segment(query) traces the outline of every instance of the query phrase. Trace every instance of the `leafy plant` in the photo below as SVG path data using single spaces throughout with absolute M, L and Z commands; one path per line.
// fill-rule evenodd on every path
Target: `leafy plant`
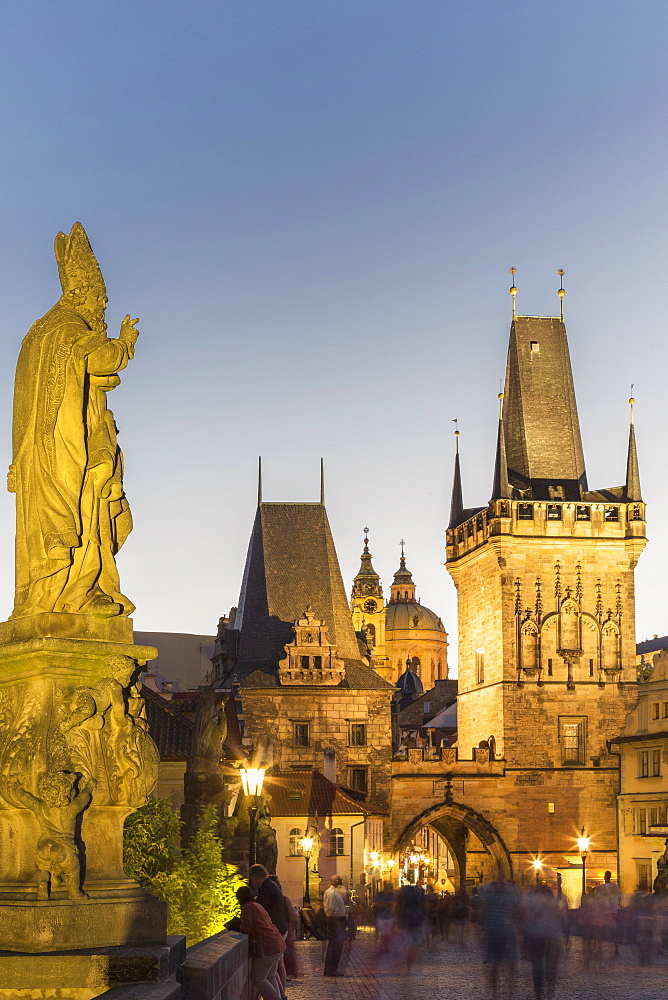
M 225 923 L 238 912 L 235 890 L 244 883 L 236 867 L 223 863 L 221 842 L 216 833 L 218 818 L 216 807 L 210 804 L 201 810 L 197 831 L 187 848 L 181 848 L 180 839 L 182 825 L 179 815 L 167 799 L 151 801 L 128 817 L 124 831 L 124 866 L 128 875 L 168 904 L 168 934 L 185 934 L 189 946 L 224 929 Z

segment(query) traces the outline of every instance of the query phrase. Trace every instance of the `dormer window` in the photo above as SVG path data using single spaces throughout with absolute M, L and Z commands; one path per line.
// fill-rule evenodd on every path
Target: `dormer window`
M 530 350 L 532 354 L 537 354 L 540 352 L 540 348 L 539 343 L 538 341 L 531 341 L 530 344 Z

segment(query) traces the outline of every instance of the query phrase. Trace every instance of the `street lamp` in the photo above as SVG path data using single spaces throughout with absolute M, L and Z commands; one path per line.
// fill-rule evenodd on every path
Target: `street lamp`
M 305 858 L 305 890 L 303 900 L 303 907 L 311 907 L 309 869 L 311 853 L 315 839 L 307 835 L 300 839 L 300 845 Z
M 581 903 L 586 894 L 586 860 L 591 838 L 585 836 L 584 826 L 581 830 L 581 836 L 577 840 L 578 847 L 582 860 L 582 886 Z
M 260 799 L 265 773 L 265 768 L 241 767 L 240 772 L 244 795 L 249 798 L 248 810 L 249 814 L 249 868 L 256 863 L 256 824 L 260 803 Z
M 532 862 L 532 866 L 534 870 L 535 875 L 535 879 L 536 885 L 540 885 L 540 874 L 542 867 L 542 861 L 539 859 L 534 859 Z

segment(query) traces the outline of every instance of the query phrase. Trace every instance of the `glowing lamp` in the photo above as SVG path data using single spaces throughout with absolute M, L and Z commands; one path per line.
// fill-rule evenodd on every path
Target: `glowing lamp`
M 265 768 L 242 768 L 240 770 L 241 779 L 244 793 L 247 796 L 257 797 L 261 794 L 265 773 Z
M 371 851 L 373 852 L 370 852 L 370 857 L 372 862 L 374 866 L 377 865 L 379 858 L 379 852 L 375 851 Z
M 589 848 L 590 842 L 590 838 L 584 835 L 584 828 L 582 834 L 577 840 L 578 847 L 579 851 L 583 855 L 587 853 Z
M 313 847 L 314 839 L 311 837 L 306 836 L 300 839 L 300 844 L 301 848 L 304 855 L 310 855 Z
M 395 860 L 391 858 L 387 860 L 387 866 L 390 870 L 391 869 L 393 868 L 395 864 Z
M 538 872 L 542 867 L 542 863 L 540 860 L 536 859 L 532 861 L 532 865 L 535 871 Z

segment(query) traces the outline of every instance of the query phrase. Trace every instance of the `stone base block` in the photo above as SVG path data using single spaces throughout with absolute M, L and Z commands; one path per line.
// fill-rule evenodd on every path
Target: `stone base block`
M 35 996 L 37 991 L 44 991 L 44 996 L 75 997 L 79 1000 L 91 1000 L 113 987 L 141 983 L 163 983 L 172 976 L 185 959 L 185 937 L 168 937 L 165 945 L 150 947 L 125 947 L 81 950 L 68 952 L 57 952 L 41 955 L 0 952 L 0 997 L 18 996 Z
M 167 904 L 147 895 L 146 898 L 92 900 L 85 904 L 62 900 L 35 901 L 13 900 L 0 902 L 0 950 L 7 952 L 44 953 L 127 945 L 129 941 L 135 946 L 164 945 L 166 934 Z
M 78 639 L 118 643 L 132 644 L 133 638 L 132 619 L 121 616 L 106 618 L 81 613 L 77 614 L 61 612 L 44 613 L 14 618 L 0 624 L 0 644 L 7 644 L 26 641 L 36 638 Z

